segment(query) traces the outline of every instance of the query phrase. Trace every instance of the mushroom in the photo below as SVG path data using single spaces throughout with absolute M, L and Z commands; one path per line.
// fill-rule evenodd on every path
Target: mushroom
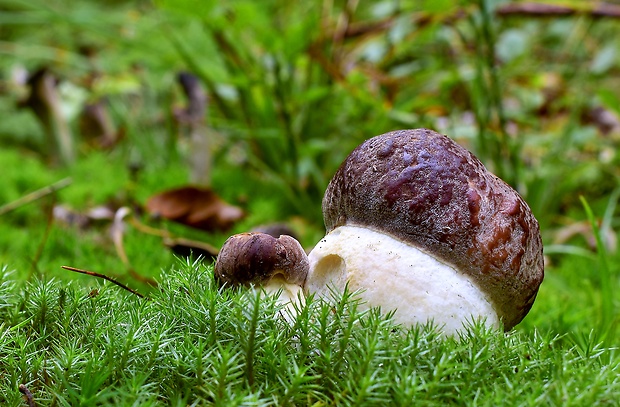
M 221 284 L 232 286 L 240 285 L 261 288 L 269 293 L 280 292 L 279 302 L 293 304 L 303 297 L 302 287 L 308 273 L 309 265 L 307 255 L 297 240 L 287 235 L 281 235 L 277 238 L 265 233 L 255 232 L 235 234 L 228 238 L 222 247 L 216 260 L 214 271 L 216 277 Z
M 465 322 L 480 318 L 488 325 L 510 329 L 520 322 L 531 308 L 543 278 L 543 256 L 539 225 L 528 206 L 515 190 L 487 170 L 476 157 L 447 137 L 429 129 L 416 129 L 390 132 L 370 139 L 359 146 L 347 157 L 329 184 L 324 196 L 322 208 L 327 234 L 309 254 L 310 269 L 305 285 L 305 291 L 329 298 L 332 289 L 357 291 L 367 307 L 380 307 L 384 311 L 394 311 L 394 320 L 407 325 L 432 321 L 449 334 L 461 330 Z

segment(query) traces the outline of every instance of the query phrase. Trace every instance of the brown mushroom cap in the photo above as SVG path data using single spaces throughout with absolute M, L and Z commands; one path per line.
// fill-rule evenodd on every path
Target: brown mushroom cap
M 519 323 L 531 308 L 543 278 L 543 264 L 542 245 L 538 223 L 528 206 L 514 189 L 487 170 L 477 158 L 447 137 L 429 129 L 416 129 L 390 132 L 370 139 L 359 146 L 349 155 L 330 182 L 323 199 L 323 212 L 327 233 L 342 225 L 362 226 L 379 231 L 412 245 L 469 276 L 489 298 L 507 330 Z
M 287 235 L 281 235 L 278 239 L 266 233 L 253 232 L 234 235 L 228 238 L 222 247 L 216 261 L 214 268 L 215 277 L 223 284 L 236 285 L 255 285 L 264 284 L 277 275 L 281 275 L 283 280 L 287 283 L 301 285 L 305 282 L 309 267 L 306 254 L 298 241 Z

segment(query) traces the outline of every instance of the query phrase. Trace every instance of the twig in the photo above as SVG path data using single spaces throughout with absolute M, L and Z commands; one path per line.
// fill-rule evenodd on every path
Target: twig
M 18 388 L 21 393 L 23 394 L 26 399 L 26 404 L 27 402 L 28 407 L 34 407 L 36 406 L 33 395 L 30 391 L 24 384 L 20 384 Z
M 58 81 L 56 77 L 48 68 L 45 67 L 32 74 L 28 81 L 28 85 L 30 89 L 30 96 L 19 104 L 20 107 L 27 107 L 31 109 L 41 123 L 50 142 L 54 146 L 55 159 L 59 159 L 64 165 L 73 162 L 75 158 L 75 146 L 72 137 L 67 117 L 63 112 L 61 107 L 62 103 L 61 97 L 58 88 Z
M 143 233 L 163 238 L 173 238 L 172 234 L 167 230 L 154 228 L 149 226 L 142 223 L 134 216 L 128 218 L 128 223 L 139 231 Z
M 219 249 L 212 245 L 206 242 L 198 241 L 176 236 L 167 230 L 155 228 L 151 227 L 140 222 L 135 216 L 128 217 L 127 222 L 137 230 L 143 233 L 162 238 L 164 243 L 167 247 L 184 246 L 201 250 L 213 256 L 217 256 L 219 252 Z
M 131 210 L 127 207 L 122 207 L 116 211 L 111 229 L 111 236 L 117 253 L 119 257 L 123 263 L 127 268 L 131 268 L 129 260 L 124 249 L 123 242 L 124 225 L 123 222 L 124 217 L 131 214 Z
M 65 178 L 54 183 L 28 194 L 14 201 L 4 205 L 0 207 L 0 216 L 36 200 L 37 200 L 47 195 L 54 193 L 59 190 L 66 187 L 72 183 L 72 178 Z
M 131 215 L 131 210 L 127 207 L 120 207 L 115 214 L 111 230 L 111 235 L 117 254 L 127 269 L 131 277 L 149 285 L 154 287 L 158 285 L 153 279 L 143 276 L 134 270 L 130 262 L 123 245 L 124 227 L 124 219 L 129 215 Z
M 499 7 L 496 10 L 496 14 L 501 16 L 520 15 L 524 15 L 534 17 L 551 17 L 580 15 L 588 15 L 592 17 L 601 17 L 620 18 L 620 6 L 615 4 L 599 2 L 594 2 L 590 4 L 586 4 L 580 7 L 532 2 L 524 3 L 509 3 Z
M 149 299 L 142 294 L 134 290 L 119 282 L 114 279 L 103 274 L 98 273 L 91 271 L 76 268 L 68 266 L 60 266 L 64 269 L 75 272 L 88 275 L 106 280 L 134 294 L 141 298 Z

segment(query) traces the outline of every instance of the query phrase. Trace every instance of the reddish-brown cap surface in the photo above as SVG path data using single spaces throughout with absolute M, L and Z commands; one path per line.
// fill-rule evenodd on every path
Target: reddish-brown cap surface
M 543 264 L 542 245 L 538 223 L 528 206 L 514 189 L 486 170 L 482 163 L 468 151 L 445 136 L 428 129 L 417 129 L 391 132 L 369 139 L 351 153 L 331 180 L 323 200 L 323 213 L 327 232 L 343 224 L 363 226 L 380 231 L 410 244 L 448 264 L 470 277 L 486 293 L 507 330 L 519 323 L 531 308 L 543 278 Z

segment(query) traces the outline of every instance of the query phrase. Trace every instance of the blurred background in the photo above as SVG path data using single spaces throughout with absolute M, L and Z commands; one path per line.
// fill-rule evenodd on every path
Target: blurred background
M 565 332 L 594 318 L 614 319 L 617 306 L 611 294 L 618 283 L 617 239 L 620 168 L 620 3 L 583 1 L 419 0 L 212 1 L 170 0 L 142 1 L 0 0 L 0 263 L 28 278 L 90 279 L 60 270 L 62 264 L 104 272 L 145 290 L 175 261 L 173 257 L 201 253 L 209 258 L 230 234 L 261 227 L 287 228 L 309 249 L 324 233 L 320 204 L 327 182 L 350 151 L 367 138 L 396 129 L 426 127 L 442 132 L 474 152 L 490 170 L 518 189 L 540 222 L 546 249 L 547 275 L 537 303 L 522 327 L 547 326 Z

